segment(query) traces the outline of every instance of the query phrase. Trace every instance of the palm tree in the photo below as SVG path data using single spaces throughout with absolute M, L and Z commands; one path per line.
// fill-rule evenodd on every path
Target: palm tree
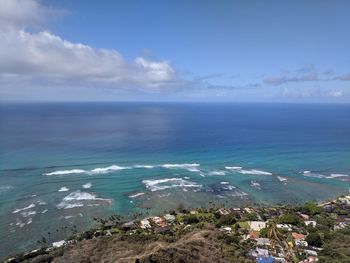
M 276 223 L 272 221 L 273 222 L 269 222 L 267 229 L 267 235 L 270 240 L 272 248 L 276 249 L 275 250 L 275 252 L 277 252 L 276 247 L 277 245 L 281 246 L 283 250 L 286 257 L 287 262 L 293 262 L 293 259 L 294 257 L 292 249 L 289 247 L 288 243 L 281 232 L 278 230 Z

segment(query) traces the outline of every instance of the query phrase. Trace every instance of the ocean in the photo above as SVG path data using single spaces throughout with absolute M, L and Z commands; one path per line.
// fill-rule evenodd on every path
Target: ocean
M 165 210 L 175 209 L 180 203 L 189 208 L 217 204 L 236 206 L 258 203 L 264 205 L 280 203 L 298 203 L 313 200 L 317 201 L 348 193 L 350 185 L 350 104 L 269 104 L 247 103 L 1 103 L 0 111 L 0 258 L 22 251 L 39 247 L 38 241 L 45 237 L 47 243 L 67 238 L 73 229 L 82 230 L 92 227 L 94 215 L 104 217 L 117 213 L 128 219 L 137 214 L 155 214 Z

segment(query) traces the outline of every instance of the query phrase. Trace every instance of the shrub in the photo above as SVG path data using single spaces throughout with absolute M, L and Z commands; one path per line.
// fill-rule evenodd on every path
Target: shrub
M 298 216 L 294 214 L 284 214 L 286 215 L 282 215 L 278 220 L 278 223 L 286 224 L 299 225 L 299 226 L 304 224 L 301 218 Z
M 319 232 L 312 232 L 314 233 L 310 233 L 306 238 L 306 242 L 307 241 L 309 245 L 318 247 L 322 246 L 323 241 L 322 243 L 321 237 Z

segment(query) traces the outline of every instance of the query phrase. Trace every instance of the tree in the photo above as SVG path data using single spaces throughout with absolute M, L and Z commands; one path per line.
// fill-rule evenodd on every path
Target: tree
M 284 214 L 286 215 L 282 215 L 278 220 L 279 223 L 285 224 L 300 225 L 298 226 L 303 225 L 303 223 L 302 219 L 298 216 L 294 214 Z
M 286 258 L 288 262 L 293 262 L 294 255 L 292 251 L 289 247 L 284 237 L 279 231 L 275 222 L 273 222 L 273 221 L 269 223 L 267 227 L 267 235 L 270 240 L 272 248 L 276 249 L 277 244 L 278 245 L 282 247 L 285 253 Z
M 236 223 L 236 219 L 234 215 L 233 214 L 230 214 L 226 215 L 220 215 L 222 216 L 218 219 L 217 226 L 219 227 L 225 225 L 232 225 Z
M 306 238 L 306 242 L 307 241 L 309 245 L 319 247 L 321 247 L 323 242 L 322 241 L 320 235 L 320 233 L 318 232 L 312 232 L 314 233 L 310 233 Z
M 305 203 L 301 208 L 301 211 L 306 214 L 310 215 L 314 215 L 319 214 L 323 211 L 322 210 L 321 208 L 317 206 L 317 204 L 311 202 L 307 202 L 309 203 Z

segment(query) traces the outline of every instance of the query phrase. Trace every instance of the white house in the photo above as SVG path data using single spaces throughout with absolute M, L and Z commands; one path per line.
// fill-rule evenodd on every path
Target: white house
M 316 221 L 304 221 L 304 222 L 306 226 L 310 225 L 314 227 L 316 227 L 317 224 Z
M 262 221 L 251 221 L 250 220 L 249 225 L 251 229 L 252 230 L 256 231 L 260 231 L 261 229 L 266 227 L 266 222 Z
M 143 219 L 142 221 L 141 219 L 140 226 L 142 229 L 146 229 L 151 228 L 151 227 L 150 223 L 148 219 Z

